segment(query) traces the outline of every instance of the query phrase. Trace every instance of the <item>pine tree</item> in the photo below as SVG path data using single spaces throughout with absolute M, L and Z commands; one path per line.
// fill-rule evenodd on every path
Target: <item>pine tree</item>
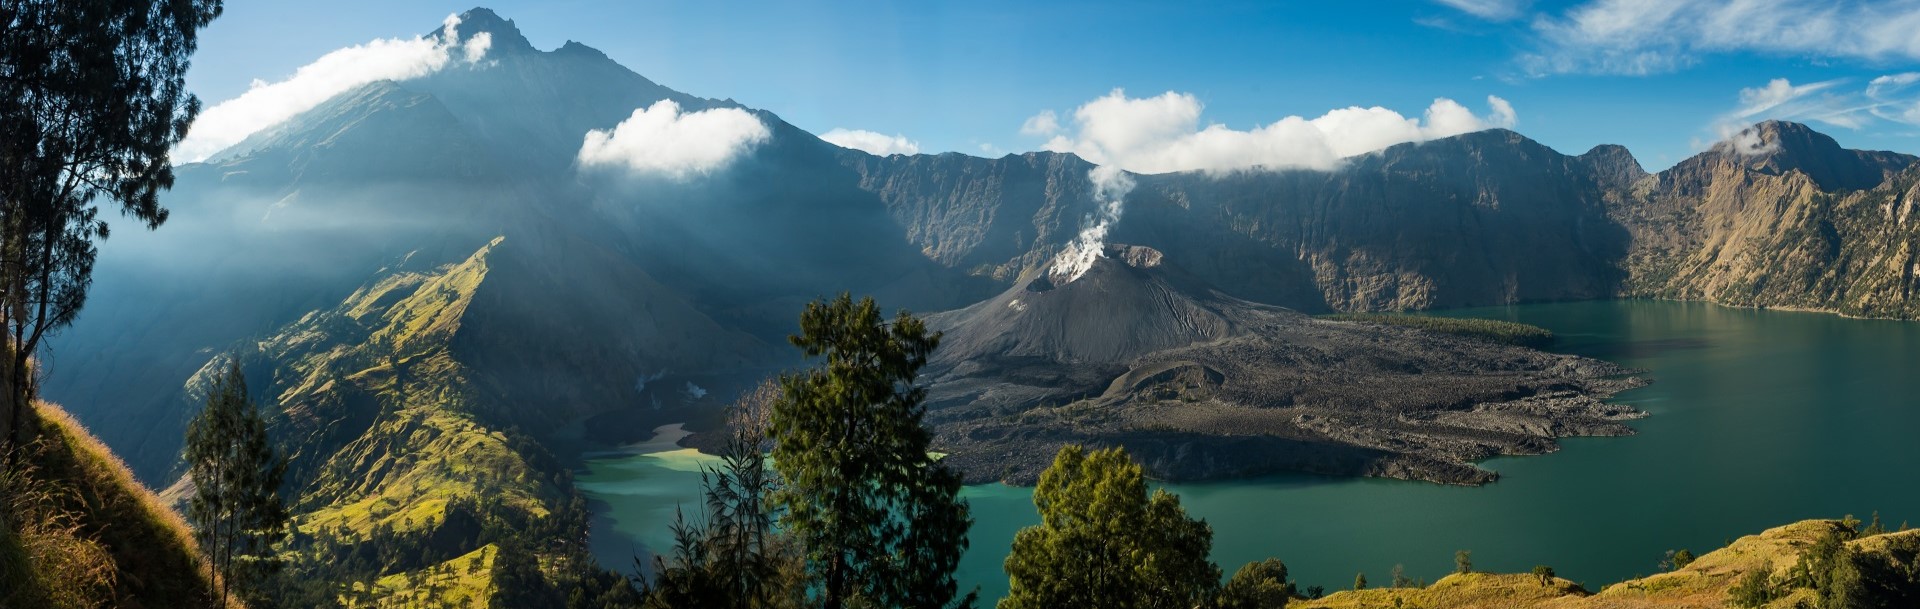
M 249 398 L 244 376 L 237 362 L 232 362 L 210 389 L 204 409 L 189 425 L 185 449 L 188 473 L 196 488 L 188 509 L 209 562 L 210 580 L 216 582 L 215 596 L 223 600 L 234 593 L 255 604 L 265 603 L 258 593 L 280 566 L 271 546 L 285 536 L 288 516 L 279 492 L 286 464 L 275 453 L 260 412 Z
M 815 578 L 821 607 L 840 609 L 853 602 L 910 609 L 946 607 L 957 595 L 953 573 L 967 546 L 966 532 L 971 523 L 966 502 L 958 498 L 962 478 L 928 454 L 931 436 L 923 425 L 925 388 L 916 385 L 917 375 L 940 340 L 921 320 L 903 311 L 887 323 L 871 297 L 856 303 L 846 293 L 833 300 L 807 304 L 800 321 L 801 333 L 789 339 L 809 357 L 825 359 L 819 366 L 781 378 L 782 396 L 771 413 L 774 465 L 785 486 L 775 497 L 784 526 L 806 550 L 807 569 Z M 969 593 L 959 604 L 971 606 L 976 594 Z
M 1009 595 L 998 603 L 999 609 L 1185 609 L 1212 601 L 1221 575 L 1209 558 L 1212 531 L 1205 522 L 1188 518 L 1175 495 L 1160 489 L 1149 495 L 1142 469 L 1120 448 L 1089 452 L 1078 446 L 1066 446 L 1042 475 L 1033 495 L 1042 523 L 1019 531 L 1004 565 L 1010 584 Z

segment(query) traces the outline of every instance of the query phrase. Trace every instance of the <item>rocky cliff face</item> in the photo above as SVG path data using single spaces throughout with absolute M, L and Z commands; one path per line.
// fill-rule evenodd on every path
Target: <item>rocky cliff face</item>
M 1562 155 L 1510 131 L 1496 130 L 1421 144 L 1402 145 L 1352 159 L 1338 171 L 1245 171 L 1221 175 L 1186 173 L 1140 176 L 1113 231 L 1115 239 L 1162 249 L 1196 275 L 1237 296 L 1307 311 L 1401 310 L 1609 296 L 1620 281 L 1616 260 L 1627 250 L 1627 233 L 1606 219 L 1607 187 L 1638 175 L 1640 169 L 1622 149 L 1599 149 L 1588 158 Z M 1082 217 L 1093 209 L 1086 163 L 1068 155 L 1032 153 L 990 160 L 954 155 L 879 158 L 854 154 L 846 158 L 862 175 L 862 186 L 880 194 L 904 229 L 938 263 L 1005 281 L 1051 256 L 1077 233 Z
M 1252 171 L 1138 176 L 1112 238 L 1164 250 L 1197 276 L 1236 296 L 1310 312 L 1402 310 L 1625 296 L 1701 299 L 1735 305 L 1793 307 L 1881 317 L 1914 317 L 1912 242 L 1904 213 L 1913 155 L 1849 150 L 1803 125 L 1768 121 L 1660 174 L 1648 174 L 1625 148 L 1605 144 L 1578 156 L 1563 155 L 1511 131 L 1495 130 L 1391 148 L 1351 159 L 1334 171 Z M 957 155 L 876 157 L 848 151 L 841 160 L 861 176 L 860 186 L 882 199 L 905 233 L 933 262 L 1005 285 L 1061 250 L 1094 207 L 1086 163 L 1072 156 L 1041 152 L 989 160 Z
M 1920 310 L 1914 299 L 1915 250 L 1920 238 L 1908 214 L 1920 174 L 1913 166 L 1914 157 L 1892 153 L 1843 150 L 1829 138 L 1796 124 L 1771 122 L 1758 125 L 1738 138 L 1692 158 L 1640 184 L 1614 206 L 1614 217 L 1634 235 L 1634 246 L 1623 264 L 1631 277 L 1623 293 L 1635 296 L 1706 300 L 1734 305 L 1810 309 L 1873 317 L 1913 318 Z

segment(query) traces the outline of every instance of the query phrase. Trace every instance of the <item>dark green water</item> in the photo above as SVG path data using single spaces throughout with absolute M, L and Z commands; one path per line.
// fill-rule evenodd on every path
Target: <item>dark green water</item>
M 1820 314 L 1735 309 L 1695 303 L 1620 301 L 1537 305 L 1444 312 L 1448 315 L 1514 320 L 1552 329 L 1561 337 L 1555 350 L 1602 358 L 1645 371 L 1654 384 L 1617 397 L 1652 413 L 1633 438 L 1571 438 L 1557 454 L 1487 461 L 1504 479 L 1484 488 L 1462 488 L 1410 482 L 1290 476 L 1222 483 L 1171 485 L 1192 514 L 1205 518 L 1215 530 L 1214 558 L 1228 574 L 1242 563 L 1270 556 L 1282 558 L 1302 584 L 1344 588 L 1360 570 L 1382 583 L 1397 563 L 1412 577 L 1432 580 L 1450 571 L 1454 550 L 1470 549 L 1477 568 L 1512 572 L 1544 563 L 1590 588 L 1653 571 L 1665 550 L 1685 547 L 1701 552 L 1732 538 L 1801 519 L 1881 512 L 1894 526 L 1906 518 L 1920 526 L 1920 322 L 1861 321 Z M 605 507 L 595 533 L 596 551 L 608 567 L 625 568 L 636 545 L 664 544 L 675 503 L 693 506 L 699 479 L 682 461 L 641 456 L 593 460 L 580 478 L 584 489 Z M 991 600 L 1007 588 L 999 565 L 1016 530 L 1038 522 L 1026 489 L 992 485 L 967 489 L 977 521 L 959 577 Z

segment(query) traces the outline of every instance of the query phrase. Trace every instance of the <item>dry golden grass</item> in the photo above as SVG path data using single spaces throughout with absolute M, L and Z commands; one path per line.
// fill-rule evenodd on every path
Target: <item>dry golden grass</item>
M 1451 575 L 1424 589 L 1381 589 L 1337 592 L 1320 599 L 1294 602 L 1288 606 L 1309 609 L 1716 609 L 1728 607 L 1728 590 L 1748 571 L 1762 568 L 1779 575 L 1792 567 L 1817 538 L 1842 526 L 1834 520 L 1810 520 L 1779 527 L 1738 539 L 1724 548 L 1705 554 L 1683 569 L 1618 583 L 1591 594 L 1566 580 L 1557 578 L 1551 586 L 1543 586 L 1534 576 L 1522 574 L 1482 574 Z M 1852 549 L 1863 552 L 1884 551 L 1896 537 L 1920 537 L 1920 529 L 1874 536 L 1848 542 Z M 1792 607 L 1809 598 L 1810 590 L 1798 590 L 1768 606 L 1772 608 Z
M 63 410 L 51 404 L 37 403 L 31 422 L 37 439 L 23 449 L 27 465 L 8 483 L 23 491 L 7 493 L 7 498 L 30 506 L 8 506 L 8 513 L 18 515 L 7 537 L 26 557 L 31 578 L 7 582 L 8 593 L 39 601 L 27 604 L 0 604 L 6 606 L 163 608 L 208 606 L 208 574 L 203 568 L 190 528 L 149 489 L 137 481 L 122 461 Z M 228 609 L 241 609 L 239 602 L 229 602 Z

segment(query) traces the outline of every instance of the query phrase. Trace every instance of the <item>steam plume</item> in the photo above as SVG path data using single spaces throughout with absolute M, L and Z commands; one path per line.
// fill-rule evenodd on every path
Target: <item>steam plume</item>
M 1104 242 L 1111 225 L 1121 218 L 1125 196 L 1136 186 L 1134 180 L 1116 165 L 1101 165 L 1088 172 L 1094 188 L 1093 194 L 1098 205 L 1094 214 L 1088 216 L 1080 233 L 1055 259 L 1050 270 L 1052 276 L 1065 278 L 1061 283 L 1067 283 L 1078 279 L 1090 268 L 1096 259 L 1104 256 Z

